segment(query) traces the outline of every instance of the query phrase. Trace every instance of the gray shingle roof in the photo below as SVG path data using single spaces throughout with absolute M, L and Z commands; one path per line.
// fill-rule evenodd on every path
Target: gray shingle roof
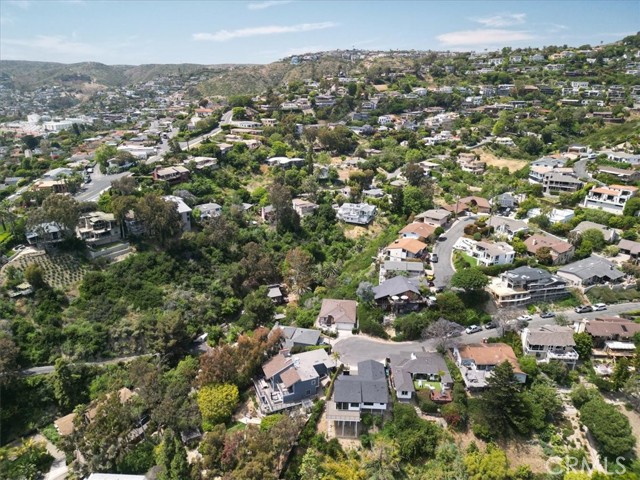
M 389 403 L 389 397 L 386 377 L 384 366 L 380 363 L 372 360 L 369 360 L 358 363 L 358 375 L 342 375 L 337 378 L 334 385 L 334 402 L 362 403 Z
M 583 280 L 587 280 L 594 277 L 607 278 L 610 280 L 616 280 L 624 277 L 624 273 L 618 270 L 613 263 L 603 258 L 592 256 L 565 266 L 558 270 L 559 275 L 563 273 L 576 275 Z
M 383 282 L 379 286 L 373 287 L 374 298 L 377 300 L 381 298 L 404 294 L 405 292 L 410 291 L 419 294 L 420 292 L 419 288 L 420 282 L 414 279 L 410 279 L 402 276 L 397 276 Z

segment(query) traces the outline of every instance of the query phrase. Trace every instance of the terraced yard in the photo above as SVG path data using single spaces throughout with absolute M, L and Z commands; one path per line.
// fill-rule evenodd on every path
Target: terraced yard
M 29 264 L 34 263 L 40 266 L 44 273 L 44 277 L 47 284 L 54 288 L 64 289 L 81 281 L 87 270 L 76 257 L 67 254 L 51 255 L 39 252 L 37 253 L 27 253 L 3 267 L 2 274 L 9 265 L 14 267 L 19 271 L 23 272 Z

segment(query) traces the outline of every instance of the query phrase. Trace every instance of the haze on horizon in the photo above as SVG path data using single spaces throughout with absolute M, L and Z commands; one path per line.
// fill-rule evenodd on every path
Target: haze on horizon
M 109 64 L 187 63 L 211 64 L 232 63 L 268 63 L 291 55 L 319 51 L 356 48 L 371 50 L 476 50 L 553 45 L 572 45 L 610 43 L 637 32 L 640 21 L 640 4 L 632 0 L 591 1 L 586 4 L 571 1 L 549 2 L 474 2 L 470 1 L 398 2 L 256 0 L 239 2 L 171 1 L 166 2 L 81 0 L 3 0 L 0 4 L 0 59 L 42 61 L 69 63 L 93 61 Z

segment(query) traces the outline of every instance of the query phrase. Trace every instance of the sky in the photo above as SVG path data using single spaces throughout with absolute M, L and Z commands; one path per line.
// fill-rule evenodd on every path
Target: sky
M 0 59 L 50 61 L 67 63 L 93 61 L 110 64 L 184 63 L 214 64 L 233 63 L 269 63 L 288 56 L 317 51 L 355 48 L 373 50 L 494 50 L 499 48 L 556 45 L 578 46 L 613 42 L 640 30 L 640 0 L 572 1 L 568 0 L 508 1 L 448 1 L 334 0 L 330 1 L 296 0 L 205 1 L 201 0 L 164 1 L 40 0 L 0 0 Z

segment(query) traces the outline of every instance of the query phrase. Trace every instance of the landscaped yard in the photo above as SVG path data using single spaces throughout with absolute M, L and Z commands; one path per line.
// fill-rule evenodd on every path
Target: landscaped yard
M 13 266 L 18 270 L 23 272 L 29 264 L 34 263 L 40 266 L 44 273 L 45 282 L 52 287 L 62 289 L 79 282 L 83 277 L 86 271 L 86 267 L 80 263 L 79 259 L 73 256 L 67 254 L 55 255 L 36 253 L 29 253 L 8 264 Z
M 414 380 L 414 388 L 417 390 L 425 389 L 434 390 L 438 392 L 442 389 L 441 388 L 440 382 L 429 381 L 425 380 Z
M 473 257 L 465 252 L 460 250 L 454 250 L 454 266 L 457 271 L 463 268 L 463 262 L 468 263 L 472 267 L 477 266 L 477 260 Z

